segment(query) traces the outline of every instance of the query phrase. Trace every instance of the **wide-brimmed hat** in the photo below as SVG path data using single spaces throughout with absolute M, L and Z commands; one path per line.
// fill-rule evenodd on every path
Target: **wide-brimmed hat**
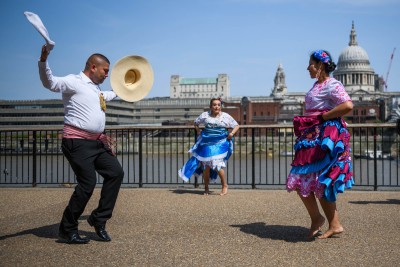
M 117 61 L 113 67 L 110 76 L 110 80 L 111 86 L 114 92 L 122 99 L 129 102 L 133 102 L 138 101 L 144 98 L 150 91 L 152 87 L 154 79 L 153 71 L 151 66 L 146 59 L 140 56 L 135 55 L 131 55 L 123 58 Z

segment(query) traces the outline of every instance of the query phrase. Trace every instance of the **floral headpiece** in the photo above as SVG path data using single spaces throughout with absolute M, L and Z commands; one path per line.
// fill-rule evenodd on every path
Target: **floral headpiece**
M 323 50 L 316 50 L 313 54 L 313 56 L 324 63 L 329 63 L 331 60 L 330 56 Z

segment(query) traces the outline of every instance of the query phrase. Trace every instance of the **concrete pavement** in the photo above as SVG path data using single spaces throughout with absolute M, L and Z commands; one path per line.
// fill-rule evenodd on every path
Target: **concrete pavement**
M 96 190 L 81 219 L 79 228 L 81 235 L 94 239 L 87 245 L 69 245 L 59 241 L 57 237 L 59 220 L 73 190 L 72 188 L 0 188 L 0 266 L 268 266 L 397 266 L 400 261 L 400 192 L 380 191 L 376 192 L 349 190 L 339 196 L 338 207 L 345 232 L 339 236 L 324 240 L 310 241 L 305 238 L 310 223 L 304 207 L 295 193 L 288 193 L 283 190 L 261 190 L 231 189 L 225 197 L 218 196 L 219 188 L 214 188 L 210 196 L 202 196 L 202 189 L 174 188 L 155 189 L 151 188 L 139 189 L 123 188 L 120 193 L 113 217 L 107 224 L 107 229 L 113 240 L 108 243 L 98 241 L 93 229 L 86 223 L 86 218 L 95 207 L 99 198 L 99 189 Z

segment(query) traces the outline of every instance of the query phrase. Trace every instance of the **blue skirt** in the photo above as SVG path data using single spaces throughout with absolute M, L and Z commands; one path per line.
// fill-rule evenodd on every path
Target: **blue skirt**
M 228 131 L 224 128 L 205 128 L 202 132 L 196 143 L 192 147 L 189 151 L 192 155 L 192 156 L 178 172 L 178 175 L 186 182 L 188 182 L 192 175 L 198 176 L 202 175 L 203 167 L 202 163 L 216 161 L 227 161 L 230 157 L 233 151 L 233 140 L 229 140 L 226 138 L 228 135 Z M 215 181 L 218 176 L 217 170 L 211 168 L 210 175 L 210 180 Z

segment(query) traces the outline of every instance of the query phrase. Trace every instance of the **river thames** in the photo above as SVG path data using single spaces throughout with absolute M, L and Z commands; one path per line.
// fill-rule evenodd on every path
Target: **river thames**
M 36 168 L 36 183 L 41 184 L 62 184 L 75 183 L 74 174 L 62 153 L 38 155 L 34 164 L 32 156 L 21 155 L 0 156 L 0 184 L 31 184 L 35 164 Z M 245 187 L 254 185 L 258 187 L 271 186 L 283 186 L 290 171 L 292 156 L 280 156 L 255 154 L 253 159 L 251 154 L 233 154 L 227 164 L 228 184 Z M 140 183 L 144 185 L 183 184 L 177 173 L 188 159 L 188 154 L 148 154 L 141 157 L 137 154 L 132 153 L 117 156 L 123 167 L 125 174 L 123 184 L 135 186 Z M 375 168 L 375 160 L 369 159 L 353 158 L 353 175 L 355 182 L 355 186 L 374 186 L 375 178 L 378 186 L 398 186 L 400 173 L 399 159 L 377 159 Z M 192 178 L 190 183 L 195 182 Z

